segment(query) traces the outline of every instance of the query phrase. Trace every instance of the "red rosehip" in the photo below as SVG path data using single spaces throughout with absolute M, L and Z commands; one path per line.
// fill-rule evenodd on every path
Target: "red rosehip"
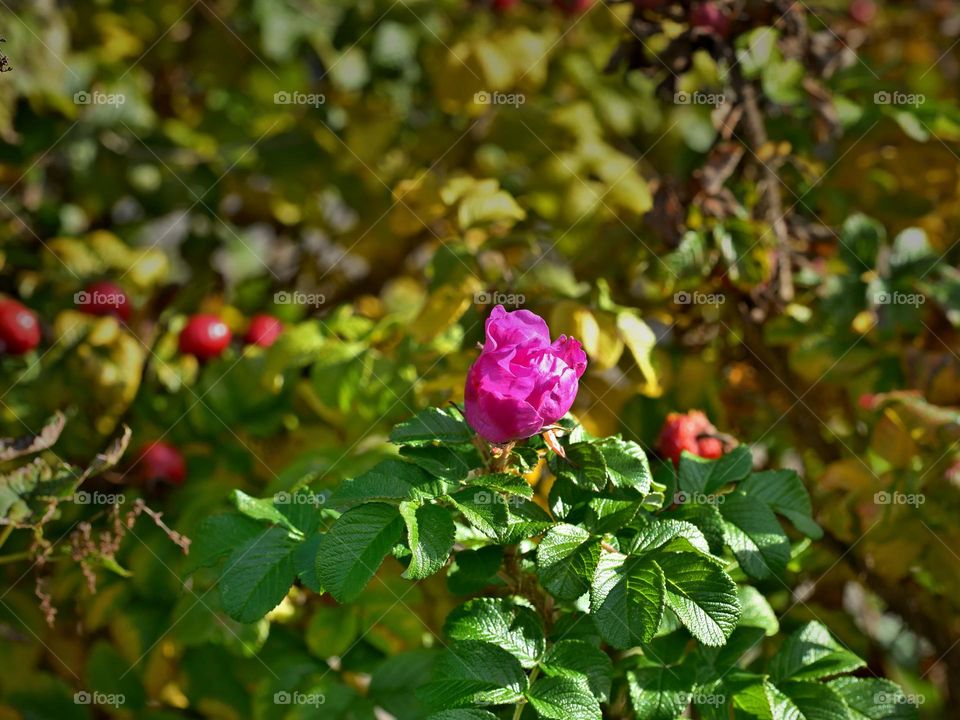
M 75 296 L 77 304 L 83 312 L 97 316 L 113 316 L 124 322 L 128 322 L 131 311 L 131 304 L 125 291 L 117 284 L 108 280 L 104 280 L 91 283 L 80 293 Z
M 232 338 L 231 332 L 227 325 L 215 315 L 199 314 L 191 317 L 181 332 L 179 338 L 179 348 L 182 353 L 194 355 L 202 360 L 206 360 L 217 357 L 226 349 Z
M 36 314 L 31 310 L 15 300 L 9 299 L 0 300 L 0 354 L 21 355 L 33 349 L 39 344 L 41 337 L 40 327 Z
M 580 14 L 587 11 L 593 4 L 594 0 L 553 0 L 554 6 L 565 13 L 571 15 Z
M 249 326 L 244 338 L 246 343 L 266 348 L 271 346 L 277 339 L 283 330 L 283 326 L 280 320 L 270 315 L 264 314 L 258 314 L 251 319 Z
M 714 459 L 721 457 L 724 452 L 724 442 L 714 435 L 718 432 L 703 412 L 694 410 L 684 414 L 671 412 L 667 417 L 658 441 L 658 450 L 662 456 L 669 459 L 678 467 L 683 450 L 703 458 Z
M 860 24 L 867 25 L 873 21 L 877 13 L 877 6 L 873 0 L 852 0 L 849 9 L 850 17 L 856 22 Z
M 492 9 L 498 12 L 504 12 L 508 11 L 514 7 L 519 3 L 519 0 L 492 0 Z
M 700 28 L 713 32 L 722 37 L 726 36 L 730 29 L 730 20 L 726 13 L 718 7 L 715 3 L 708 1 L 693 6 L 690 11 L 689 18 L 690 25 L 694 28 Z
M 162 481 L 180 485 L 186 480 L 186 463 L 180 451 L 171 444 L 161 441 L 155 441 L 142 449 L 137 462 L 137 466 L 142 479 L 149 481 Z

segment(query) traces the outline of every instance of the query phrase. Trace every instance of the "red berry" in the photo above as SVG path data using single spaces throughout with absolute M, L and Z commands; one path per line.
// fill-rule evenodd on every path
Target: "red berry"
M 137 464 L 141 476 L 144 480 L 163 481 L 178 485 L 182 484 L 186 478 L 186 463 L 180 451 L 171 444 L 161 441 L 156 441 L 142 448 Z
M 274 317 L 266 314 L 258 314 L 251 319 L 249 326 L 244 338 L 246 343 L 256 345 L 264 348 L 269 347 L 277 340 L 283 329 L 281 321 Z
M 877 6 L 873 0 L 852 0 L 849 9 L 850 17 L 856 22 L 860 24 L 867 25 L 873 21 L 877 13 Z
M 492 0 L 492 9 L 498 12 L 505 12 L 513 8 L 518 4 L 519 0 Z
M 0 300 L 0 354 L 21 355 L 33 349 L 39 344 L 41 337 L 40 325 L 35 313 L 17 301 L 10 299 Z
M 704 29 L 713 32 L 722 37 L 726 36 L 730 29 L 730 19 L 715 3 L 708 1 L 693 6 L 690 11 L 689 20 L 692 27 Z
M 131 304 L 125 291 L 117 284 L 108 280 L 103 280 L 91 283 L 80 293 L 75 296 L 76 301 L 81 310 L 89 314 L 99 316 L 113 316 L 124 322 L 128 322 L 131 311 Z
M 216 316 L 207 314 L 198 314 L 190 318 L 180 334 L 179 339 L 179 348 L 182 353 L 192 354 L 202 360 L 206 360 L 217 357 L 226 349 L 232 338 L 231 332 L 225 323 Z
M 553 0 L 554 6 L 565 13 L 571 15 L 579 14 L 588 10 L 593 4 L 593 0 Z
M 677 413 L 669 414 L 662 429 L 658 442 L 658 450 L 662 456 L 669 459 L 678 467 L 681 455 L 684 450 L 703 458 L 714 459 L 721 457 L 724 451 L 724 445 L 721 439 L 713 436 L 717 431 L 703 412 L 694 410 L 685 414 Z

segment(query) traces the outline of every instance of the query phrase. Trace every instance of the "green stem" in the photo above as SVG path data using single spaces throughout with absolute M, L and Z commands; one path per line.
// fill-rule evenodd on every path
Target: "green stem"
M 29 559 L 32 557 L 32 553 L 28 551 L 21 552 L 3 556 L 0 556 L 0 565 L 14 563 L 23 560 Z
M 0 534 L 0 546 L 1 548 L 15 528 L 15 526 L 9 523 L 3 530 Z
M 525 700 L 522 700 L 517 703 L 512 720 L 519 720 L 526 702 Z M 533 683 L 536 679 L 539 673 L 539 666 L 535 666 L 530 674 L 528 684 L 532 686 Z

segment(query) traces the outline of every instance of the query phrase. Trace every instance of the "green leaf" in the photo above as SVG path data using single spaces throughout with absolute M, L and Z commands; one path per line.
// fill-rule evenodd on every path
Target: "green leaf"
M 464 550 L 457 553 L 455 559 L 447 577 L 447 586 L 451 593 L 464 595 L 476 593 L 491 585 L 504 584 L 497 575 L 503 560 L 503 550 L 501 546 L 492 545 L 472 550 Z
M 283 527 L 296 534 L 301 534 L 300 529 L 285 515 L 275 506 L 272 499 L 255 498 L 238 489 L 233 489 L 232 499 L 239 512 L 246 516 L 255 520 L 264 521 Z
M 417 465 L 395 458 L 388 458 L 354 479 L 345 481 L 334 494 L 330 501 L 333 506 L 340 506 L 375 501 L 398 501 L 430 499 L 446 492 L 448 485 L 441 480 L 431 475 Z
M 369 503 L 347 511 L 332 526 L 320 543 L 317 555 L 317 576 L 321 584 L 339 603 L 348 602 L 356 598 L 374 575 L 385 557 L 401 535 L 403 523 L 397 508 L 386 504 Z
M 785 517 L 803 534 L 813 539 L 822 537 L 822 530 L 812 517 L 812 506 L 810 498 L 801 480 L 794 470 L 774 470 L 755 473 L 738 486 L 738 490 L 754 500 L 762 501 L 775 512 Z
M 617 649 L 625 649 L 650 640 L 658 629 L 663 612 L 665 597 L 664 575 L 659 565 L 646 557 L 628 557 L 618 553 L 602 553 L 591 588 L 591 613 L 602 638 Z
M 599 701 L 604 702 L 608 700 L 612 684 L 613 664 L 609 655 L 599 648 L 584 640 L 566 639 L 557 642 L 549 648 L 540 666 L 545 675 L 552 677 L 558 676 L 567 677 L 582 676 L 587 680 L 591 691 Z
M 668 516 L 673 519 L 689 522 L 699 528 L 708 542 L 711 553 L 718 555 L 722 554 L 725 544 L 724 521 L 716 504 L 704 504 L 688 503 L 679 505 L 671 509 Z
M 426 720 L 497 720 L 496 716 L 489 712 L 484 710 L 466 709 L 455 709 L 451 710 L 447 710 L 432 714 Z
M 651 490 L 652 476 L 648 460 L 644 451 L 637 443 L 616 438 L 611 438 L 599 444 L 599 448 L 603 456 L 610 482 L 616 487 L 632 489 L 640 493 L 646 494 Z
M 676 520 L 666 519 L 653 522 L 641 529 L 625 548 L 629 554 L 638 554 L 659 548 L 679 538 L 683 539 L 694 549 L 709 554 L 710 550 L 708 542 L 701 531 L 692 523 Z
M 466 477 L 468 473 L 481 465 L 481 459 L 476 449 L 472 446 L 420 445 L 422 446 L 403 446 L 400 450 L 400 455 L 435 476 L 455 484 Z
M 775 696 L 779 701 L 784 695 L 796 709 L 796 713 L 788 706 L 782 709 L 778 708 L 785 718 L 797 718 L 797 720 L 849 720 L 848 709 L 840 694 L 825 684 L 814 682 L 790 682 L 777 686 Z
M 213 565 L 236 549 L 262 533 L 264 529 L 261 524 L 250 518 L 239 514 L 231 513 L 208 517 L 201 522 L 194 536 L 187 562 L 188 567 L 191 572 L 196 569 Z
M 474 433 L 456 411 L 433 408 L 427 408 L 408 420 L 397 425 L 390 434 L 391 442 L 399 444 L 415 444 L 436 442 L 449 443 L 469 443 L 473 439 Z
M 600 539 L 594 537 L 587 531 L 574 525 L 560 524 L 550 529 L 543 537 L 537 549 L 537 572 L 541 582 L 546 589 L 557 598 L 563 600 L 575 600 L 588 591 L 600 556 Z
M 885 679 L 873 678 L 858 678 L 847 676 L 830 681 L 827 686 L 838 693 L 847 706 L 851 720 L 915 720 L 918 714 L 916 704 L 911 703 L 908 698 L 896 684 Z
M 473 527 L 492 539 L 498 539 L 507 526 L 508 518 L 507 510 L 504 499 L 496 493 L 484 489 L 478 490 L 469 488 L 453 494 L 449 496 L 451 501 Z
M 323 588 L 317 576 L 317 565 L 316 558 L 324 534 L 318 533 L 309 537 L 300 543 L 294 554 L 294 563 L 297 576 L 305 587 L 317 593 L 324 593 Z
M 454 544 L 455 528 L 451 510 L 442 506 L 430 504 L 418 506 L 414 503 L 405 502 L 400 504 L 400 512 L 406 524 L 408 545 L 411 551 L 411 561 L 403 576 L 408 579 L 422 579 L 435 573 L 442 569 L 450 555 Z
M 439 678 L 422 686 L 417 693 L 428 710 L 456 708 L 468 705 L 489 705 L 512 704 L 520 701 L 527 686 L 527 677 L 518 660 L 512 655 L 498 646 L 480 641 L 460 641 L 452 644 L 442 656 L 437 665 L 434 675 Z
M 657 556 L 657 562 L 665 575 L 666 602 L 693 636 L 709 647 L 722 645 L 736 626 L 740 611 L 736 590 L 736 585 L 717 563 L 702 555 L 685 552 L 666 552 Z
M 597 446 L 590 442 L 577 442 L 566 447 L 566 459 L 556 456 L 551 463 L 554 471 L 558 478 L 564 478 L 569 480 L 579 487 L 593 491 L 600 491 L 607 485 L 607 469 L 603 454 Z
M 593 694 L 585 678 L 556 676 L 543 678 L 536 681 L 527 693 L 528 701 L 541 717 L 553 720 L 601 720 L 601 711 L 599 703 Z
M 724 526 L 725 538 L 744 571 L 753 578 L 762 579 L 782 575 L 790 558 L 790 541 L 769 507 L 737 491 L 723 496 L 725 501 L 720 506 L 720 511 L 725 521 Z
M 858 657 L 841 646 L 821 623 L 814 621 L 806 624 L 793 634 L 789 636 L 771 662 L 770 673 L 774 681 L 778 683 L 784 680 L 815 680 L 852 671 L 864 667 L 865 663 Z
M 740 481 L 747 477 L 752 469 L 752 457 L 749 449 L 744 446 L 739 446 L 717 460 L 704 459 L 686 452 L 682 454 L 679 465 L 679 489 L 692 494 L 702 494 L 709 495 L 715 493 L 729 483 Z
M 477 487 L 487 489 L 496 492 L 519 496 L 529 499 L 533 497 L 533 489 L 522 476 L 510 473 L 495 473 L 470 478 L 469 483 L 470 487 Z
M 249 623 L 260 619 L 281 602 L 289 590 L 295 576 L 293 555 L 299 545 L 283 528 L 272 527 L 265 530 L 236 549 L 226 560 L 219 585 L 222 605 L 227 615 L 240 622 Z
M 657 666 L 641 668 L 627 673 L 627 677 L 631 702 L 636 715 L 636 720 L 676 720 L 690 703 L 691 693 L 694 687 L 693 677 L 690 672 L 680 666 Z
M 35 434 L 13 438 L 0 438 L 0 463 L 48 449 L 59 439 L 66 422 L 66 418 L 59 410 L 43 424 L 39 431 Z
M 765 635 L 770 636 L 776 635 L 779 631 L 780 626 L 775 613 L 766 598 L 754 587 L 747 585 L 742 585 L 737 588 L 739 602 L 741 607 L 741 614 L 738 626 L 756 627 L 764 630 Z
M 455 641 L 478 640 L 499 646 L 517 658 L 523 667 L 530 668 L 535 666 L 543 653 L 545 644 L 543 628 L 537 614 L 530 608 L 515 604 L 506 599 L 488 598 L 477 598 L 461 605 L 450 613 L 444 625 L 444 633 Z
M 391 716 L 397 718 L 417 719 L 425 717 L 425 713 L 421 703 L 411 689 L 417 687 L 433 675 L 435 666 L 441 654 L 438 650 L 419 650 L 403 651 L 386 658 L 373 669 L 370 680 L 368 696 L 369 700 L 382 708 Z

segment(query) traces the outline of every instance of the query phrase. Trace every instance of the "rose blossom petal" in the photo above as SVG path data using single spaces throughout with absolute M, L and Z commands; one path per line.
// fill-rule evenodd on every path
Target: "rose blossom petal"
M 578 380 L 583 374 L 587 365 L 587 357 L 579 341 L 571 337 L 562 334 L 551 346 L 552 350 L 569 366 L 575 369 Z
M 465 398 L 465 416 L 467 421 L 474 430 L 489 442 L 503 443 L 532 436 L 544 425 L 543 420 L 533 407 L 528 402 L 511 397 L 506 397 L 490 392 L 486 392 L 473 399 Z
M 537 315 L 529 311 L 523 309 L 511 312 L 507 312 L 502 305 L 497 305 L 492 311 L 485 324 L 486 334 L 486 342 L 483 349 L 487 352 L 495 350 L 504 346 L 540 346 L 549 345 L 550 341 L 549 330 L 545 321 Z

